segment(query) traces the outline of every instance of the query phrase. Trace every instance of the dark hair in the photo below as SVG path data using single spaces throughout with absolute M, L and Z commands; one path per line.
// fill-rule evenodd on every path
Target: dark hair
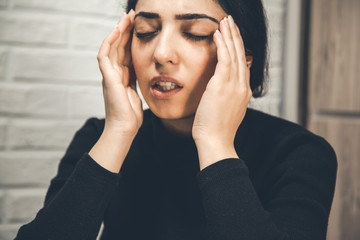
M 268 52 L 267 29 L 267 20 L 264 8 L 261 0 L 211 0 L 213 1 L 217 1 L 226 13 L 232 16 L 235 22 L 239 28 L 242 36 L 247 54 L 253 56 L 253 62 L 250 71 L 251 74 L 250 85 L 253 92 L 253 97 L 259 97 L 264 95 L 264 92 L 268 75 Z M 137 0 L 127 0 L 126 12 L 136 8 Z

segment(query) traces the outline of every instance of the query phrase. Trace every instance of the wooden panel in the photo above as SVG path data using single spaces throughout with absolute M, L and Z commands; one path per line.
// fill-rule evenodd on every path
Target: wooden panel
M 309 71 L 308 86 L 309 97 L 307 118 L 308 126 L 312 131 L 326 138 L 335 149 L 338 159 L 338 174 L 335 195 L 328 230 L 328 240 L 351 240 L 360 239 L 360 107 L 360 0 L 311 0 L 310 11 L 310 30 L 308 67 Z
M 309 129 L 326 138 L 334 148 L 336 152 L 338 160 L 338 173 L 336 189 L 331 215 L 328 231 L 328 240 L 351 240 L 360 239 L 360 160 L 360 119 L 346 119 L 338 117 L 334 118 L 324 117 L 317 117 L 310 121 Z
M 360 21 L 360 0 L 311 0 L 310 38 L 309 71 L 309 83 L 310 102 L 309 107 L 311 112 L 316 111 L 326 112 L 331 111 L 342 112 L 360 113 L 360 29 L 359 25 Z

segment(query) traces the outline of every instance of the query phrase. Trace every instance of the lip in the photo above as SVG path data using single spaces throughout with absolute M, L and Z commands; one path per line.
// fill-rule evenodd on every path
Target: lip
M 160 100 L 164 100 L 169 99 L 182 90 L 183 86 L 184 85 L 177 80 L 171 77 L 167 76 L 155 76 L 150 82 L 151 86 L 150 90 L 152 95 L 156 98 Z M 159 82 L 170 82 L 175 83 L 175 84 L 180 87 L 169 91 L 163 92 L 155 88 L 155 84 Z
M 169 76 L 164 76 L 164 75 L 162 76 L 156 76 L 150 81 L 151 87 L 152 88 L 154 87 L 157 82 L 172 82 L 179 86 L 181 88 L 183 88 L 183 84 L 177 80 Z

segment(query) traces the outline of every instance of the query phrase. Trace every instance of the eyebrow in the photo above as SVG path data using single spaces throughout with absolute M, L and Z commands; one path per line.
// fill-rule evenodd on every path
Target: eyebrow
M 202 19 L 208 19 L 216 23 L 219 23 L 216 19 L 205 14 L 201 14 L 195 13 L 193 14 L 179 14 L 175 15 L 175 19 L 180 20 L 185 20 Z M 136 19 L 138 17 L 143 17 L 149 19 L 159 19 L 160 17 L 160 15 L 156 13 L 148 12 L 140 12 L 136 14 L 134 19 Z
M 219 23 L 216 19 L 205 14 L 179 14 L 178 16 L 177 14 L 175 18 L 178 20 L 185 20 L 202 19 L 208 19 L 216 23 Z
M 143 17 L 149 19 L 156 19 L 160 18 L 159 14 L 150 12 L 140 12 L 136 14 L 134 18 L 135 20 L 138 17 Z

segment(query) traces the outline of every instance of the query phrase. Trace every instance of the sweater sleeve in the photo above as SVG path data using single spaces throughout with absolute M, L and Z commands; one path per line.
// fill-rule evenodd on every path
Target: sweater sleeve
M 76 134 L 66 152 L 59 165 L 57 174 L 52 180 L 49 188 L 47 192 L 43 208 L 37 214 L 34 220 L 20 228 L 15 240 L 26 239 L 40 239 L 64 240 L 77 239 L 96 239 L 106 208 L 117 185 L 121 175 L 113 173 L 104 168 L 95 162 L 87 153 L 96 142 L 100 134 L 96 125 L 100 121 L 96 119 L 90 119 L 86 123 Z
M 336 157 L 331 147 L 322 139 L 319 139 L 295 146 L 288 150 L 280 149 L 282 156 L 278 155 L 276 162 L 272 167 L 267 166 L 263 180 L 262 198 L 260 198 L 249 176 L 249 170 L 245 163 L 242 159 L 225 159 L 211 165 L 199 172 L 197 178 L 202 198 L 210 239 L 223 240 L 237 239 L 256 240 L 325 240 L 329 214 L 334 193 L 337 164 Z

